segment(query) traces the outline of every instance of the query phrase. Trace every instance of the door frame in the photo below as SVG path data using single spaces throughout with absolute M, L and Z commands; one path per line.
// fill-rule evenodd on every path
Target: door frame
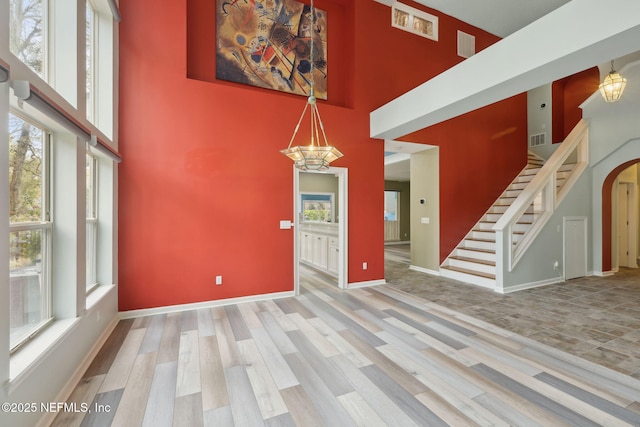
M 620 189 L 626 189 L 626 202 L 627 210 L 625 214 L 628 224 L 626 236 L 628 253 L 626 267 L 631 268 L 637 268 L 637 226 L 638 222 L 637 201 L 636 185 L 634 182 L 618 181 L 617 204 L 617 208 L 613 210 L 617 211 L 617 217 L 615 221 L 617 229 L 617 233 L 612 233 L 616 240 L 615 245 L 617 256 L 617 262 L 615 262 L 616 270 L 621 267 L 620 262 L 621 255 L 620 252 L 620 215 L 622 211 L 620 208 Z
M 583 276 L 575 276 L 578 277 L 583 277 L 587 275 L 588 269 L 588 218 L 585 216 L 571 216 L 567 217 L 563 217 L 563 276 L 564 280 L 567 280 L 567 225 L 568 222 L 582 222 L 583 227 L 584 245 L 584 256 L 585 270 Z
M 338 228 L 339 250 L 338 275 L 338 288 L 343 289 L 348 289 L 348 199 L 348 169 L 341 167 L 331 167 L 326 171 L 302 171 L 294 166 L 294 199 L 293 203 L 294 247 L 294 292 L 296 296 L 300 294 L 299 266 L 300 260 L 300 217 L 298 214 L 300 207 L 300 190 L 299 185 L 300 177 L 300 173 L 334 174 L 338 179 Z

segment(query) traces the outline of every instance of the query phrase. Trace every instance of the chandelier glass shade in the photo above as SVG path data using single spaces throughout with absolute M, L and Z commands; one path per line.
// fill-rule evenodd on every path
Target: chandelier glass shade
M 614 70 L 613 65 L 613 61 L 611 61 L 611 70 L 608 75 L 604 78 L 603 82 L 599 85 L 599 89 L 604 99 L 607 103 L 615 102 L 620 99 L 624 90 L 626 86 L 627 80 Z
M 327 170 L 331 162 L 343 156 L 339 150 L 328 144 L 323 124 L 320 117 L 315 97 L 311 95 L 306 103 L 287 149 L 281 150 L 281 152 L 294 161 L 296 168 L 303 170 Z M 292 146 L 298 132 L 301 123 L 308 109 L 311 117 L 310 130 L 310 140 L 308 145 L 297 146 Z M 325 144 L 321 144 L 321 136 L 324 143 Z
M 328 144 L 323 123 L 320 116 L 314 92 L 314 76 L 315 66 L 313 57 L 314 49 L 314 37 L 313 30 L 315 27 L 315 13 L 313 0 L 311 0 L 310 60 L 310 94 L 301 115 L 295 128 L 288 147 L 279 151 L 294 161 L 295 167 L 302 170 L 313 170 L 320 171 L 327 170 L 330 166 L 331 162 L 343 156 L 343 154 L 336 148 Z M 309 143 L 306 145 L 293 145 L 299 130 L 301 124 L 308 110 L 310 117 L 310 130 Z

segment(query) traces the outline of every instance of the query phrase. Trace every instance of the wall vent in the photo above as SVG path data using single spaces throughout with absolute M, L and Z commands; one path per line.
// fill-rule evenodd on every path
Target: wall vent
M 534 147 L 544 145 L 546 144 L 546 133 L 541 133 L 537 134 L 531 135 L 529 137 L 529 147 Z
M 468 58 L 475 55 L 475 36 L 468 34 L 458 30 L 457 33 L 457 42 L 458 56 L 465 58 Z

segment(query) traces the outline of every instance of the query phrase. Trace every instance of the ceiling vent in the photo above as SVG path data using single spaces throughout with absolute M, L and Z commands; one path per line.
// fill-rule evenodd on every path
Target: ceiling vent
M 457 33 L 457 42 L 458 56 L 465 58 L 468 58 L 475 55 L 475 36 L 468 34 L 458 30 Z
M 546 143 L 546 133 L 540 133 L 538 134 L 530 135 L 529 138 L 529 147 L 535 147 L 543 145 L 547 144 Z

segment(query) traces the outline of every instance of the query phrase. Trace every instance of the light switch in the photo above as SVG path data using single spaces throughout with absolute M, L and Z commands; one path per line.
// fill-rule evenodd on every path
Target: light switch
M 421 219 L 421 223 L 424 224 L 429 224 L 430 222 L 430 218 L 428 217 L 422 217 Z
M 292 228 L 292 224 L 290 220 L 280 220 L 280 229 L 290 229 Z

